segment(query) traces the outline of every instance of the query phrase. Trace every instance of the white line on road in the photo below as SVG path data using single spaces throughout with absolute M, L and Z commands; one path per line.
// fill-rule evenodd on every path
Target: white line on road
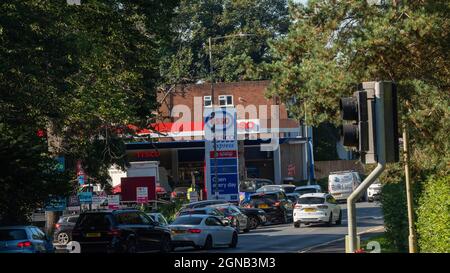
M 312 246 L 302 250 L 299 250 L 298 253 L 305 253 L 311 251 L 311 250 L 319 247 L 324 246 L 340 241 L 345 240 L 345 236 L 344 238 L 341 238 L 330 241 L 316 245 Z M 360 235 L 377 231 L 385 229 L 384 228 L 384 226 L 379 226 L 363 231 L 362 231 L 357 234 Z

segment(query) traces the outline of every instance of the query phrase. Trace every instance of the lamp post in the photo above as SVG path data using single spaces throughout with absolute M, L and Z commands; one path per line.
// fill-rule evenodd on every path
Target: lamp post
M 211 102 L 213 111 L 212 112 L 211 118 L 215 118 L 215 104 L 214 85 L 215 81 L 214 74 L 212 56 L 212 42 L 217 40 L 230 38 L 235 37 L 239 37 L 256 36 L 253 34 L 238 33 L 240 34 L 236 34 L 214 37 L 208 37 L 208 45 L 209 59 L 210 69 L 209 74 L 210 72 L 211 92 Z M 214 185 L 215 199 L 218 200 L 219 198 L 218 186 L 217 155 L 217 143 L 216 138 L 215 121 L 212 126 L 213 139 L 214 159 Z

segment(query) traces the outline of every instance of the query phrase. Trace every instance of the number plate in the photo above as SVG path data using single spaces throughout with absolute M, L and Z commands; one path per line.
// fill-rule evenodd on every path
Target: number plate
M 266 208 L 270 207 L 266 204 L 261 204 L 257 207 L 259 208 L 263 208 L 261 209 Z
M 317 210 L 314 208 L 305 208 L 304 211 L 307 212 L 314 212 Z
M 85 237 L 99 237 L 102 235 L 99 233 L 87 233 Z

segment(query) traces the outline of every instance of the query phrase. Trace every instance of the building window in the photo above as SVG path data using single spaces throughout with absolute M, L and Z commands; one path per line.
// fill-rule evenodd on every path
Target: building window
M 204 107 L 211 107 L 212 105 L 212 103 L 211 96 L 204 96 L 204 101 L 203 99 L 204 103 Z
M 233 96 L 231 95 L 220 95 L 219 98 L 219 105 L 222 106 L 233 106 Z

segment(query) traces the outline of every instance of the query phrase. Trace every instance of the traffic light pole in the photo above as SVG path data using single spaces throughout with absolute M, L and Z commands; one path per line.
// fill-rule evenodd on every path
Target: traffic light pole
M 384 99 L 383 88 L 381 84 L 377 83 L 375 87 L 376 127 L 377 162 L 378 162 L 377 166 L 355 190 L 347 199 L 348 217 L 348 245 L 346 249 L 348 253 L 354 253 L 357 249 L 357 237 L 356 214 L 356 201 L 366 192 L 368 187 L 377 179 L 384 170 L 386 165 L 385 148 L 386 144 L 384 139 L 385 134 Z

